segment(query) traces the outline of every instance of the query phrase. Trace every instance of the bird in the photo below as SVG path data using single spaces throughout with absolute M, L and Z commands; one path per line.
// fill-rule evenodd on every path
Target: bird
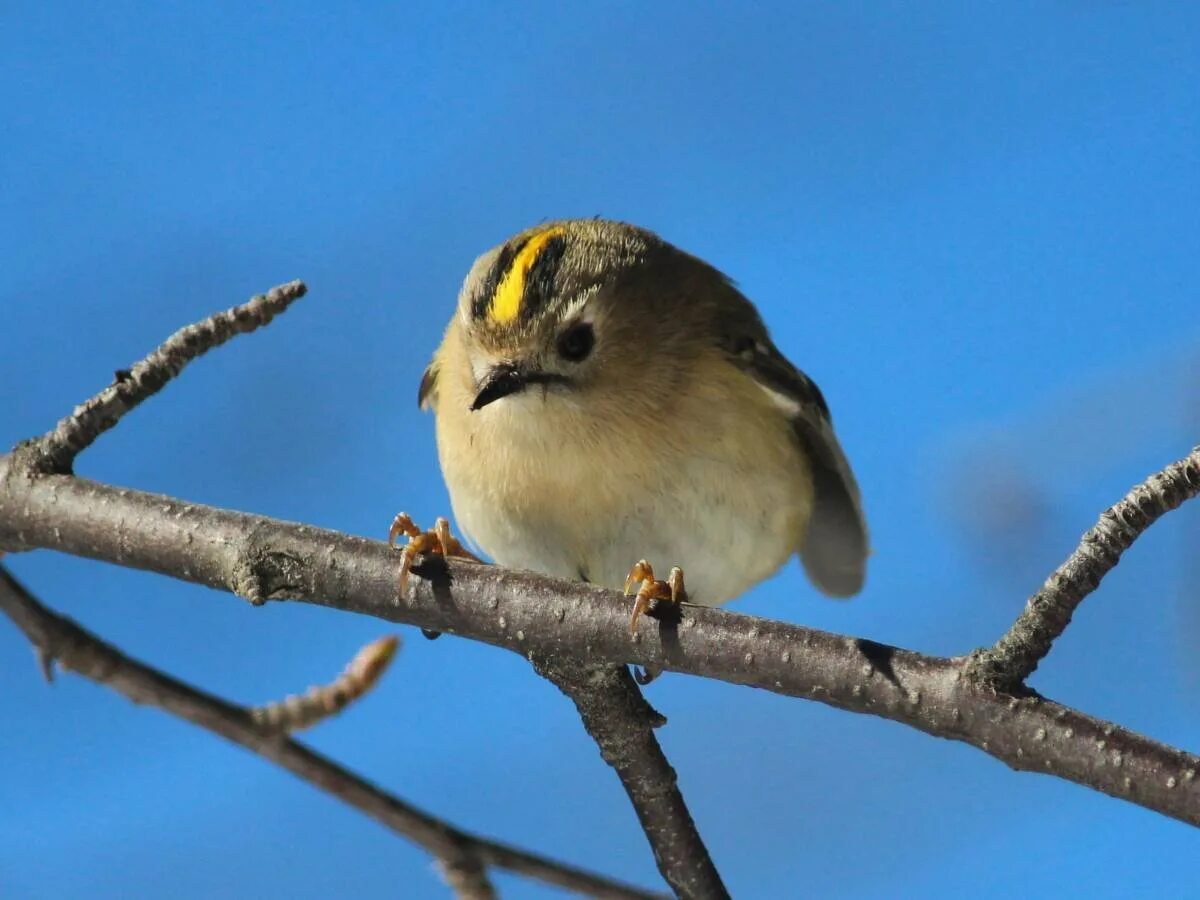
M 478 257 L 467 274 L 449 325 L 419 384 L 418 405 L 434 413 L 438 455 L 457 525 L 467 542 L 500 565 L 637 592 L 629 629 L 664 600 L 712 607 L 725 603 L 777 572 L 795 554 L 818 591 L 839 599 L 859 593 L 865 581 L 868 535 L 858 484 L 833 429 L 829 406 L 815 383 L 779 352 L 754 304 L 721 271 L 643 228 L 595 217 L 544 222 L 517 234 Z M 477 559 L 452 536 L 444 519 L 426 533 L 401 513 L 388 537 L 409 536 L 403 581 L 414 554 L 433 551 Z M 656 579 L 653 565 L 672 567 L 667 580 Z

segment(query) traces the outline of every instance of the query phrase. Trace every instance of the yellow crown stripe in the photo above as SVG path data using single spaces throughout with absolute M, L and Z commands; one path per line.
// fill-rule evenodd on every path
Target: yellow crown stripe
M 488 317 L 493 323 L 501 325 L 510 323 L 515 320 L 520 312 L 525 290 L 528 273 L 535 263 L 540 253 L 551 240 L 565 233 L 565 227 L 552 227 L 538 233 L 531 237 L 517 254 L 497 287 L 488 310 Z

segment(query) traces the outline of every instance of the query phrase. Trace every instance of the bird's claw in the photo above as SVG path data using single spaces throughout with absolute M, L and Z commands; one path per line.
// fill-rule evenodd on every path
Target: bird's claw
M 399 580 L 399 590 L 402 595 L 406 592 L 409 575 L 416 555 L 435 554 L 447 557 L 455 557 L 480 562 L 476 556 L 465 548 L 451 532 L 448 520 L 444 517 L 437 518 L 433 529 L 421 530 L 407 513 L 400 512 L 394 519 L 389 529 L 388 538 L 389 546 L 395 547 L 398 538 L 402 535 L 407 536 L 407 542 L 401 549 Z
M 639 584 L 630 621 L 630 635 L 637 633 L 638 621 L 643 614 L 651 614 L 660 601 L 669 601 L 675 609 L 687 598 L 682 570 L 677 566 L 672 568 L 666 581 L 656 579 L 651 564 L 643 559 L 634 565 L 625 582 L 624 592 L 627 597 L 635 584 Z

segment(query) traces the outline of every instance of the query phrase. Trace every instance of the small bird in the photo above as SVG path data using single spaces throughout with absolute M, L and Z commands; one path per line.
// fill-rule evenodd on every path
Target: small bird
M 753 304 L 718 270 L 637 226 L 590 218 L 551 222 L 528 229 L 480 256 L 469 271 L 445 336 L 419 386 L 419 405 L 435 412 L 438 451 L 456 519 L 466 539 L 502 565 L 626 590 L 640 583 L 631 623 L 664 598 L 709 606 L 726 602 L 777 571 L 796 552 L 812 582 L 827 596 L 848 597 L 862 589 L 868 547 L 858 487 L 832 427 L 828 406 L 817 386 L 778 351 Z M 391 538 L 403 531 L 416 541 L 416 553 L 439 549 L 466 556 L 441 520 L 437 531 L 423 533 L 398 516 Z M 673 567 L 666 583 L 655 579 L 652 562 Z

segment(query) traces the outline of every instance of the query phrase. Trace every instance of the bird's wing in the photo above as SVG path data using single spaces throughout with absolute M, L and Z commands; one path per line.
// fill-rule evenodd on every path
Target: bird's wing
M 793 423 L 794 430 L 811 463 L 814 494 L 813 514 L 798 552 L 810 579 L 823 593 L 835 597 L 849 597 L 859 592 L 863 586 L 868 552 L 868 535 L 857 482 L 834 432 L 828 406 L 816 383 L 790 363 L 773 344 L 756 313 L 752 317 L 742 316 L 735 327 L 723 333 L 731 343 L 726 348 L 732 361 L 757 381 Z
M 425 370 L 419 387 L 418 396 L 418 405 L 421 410 L 428 410 L 434 399 L 434 393 L 436 389 L 437 375 L 436 362 L 431 362 Z

